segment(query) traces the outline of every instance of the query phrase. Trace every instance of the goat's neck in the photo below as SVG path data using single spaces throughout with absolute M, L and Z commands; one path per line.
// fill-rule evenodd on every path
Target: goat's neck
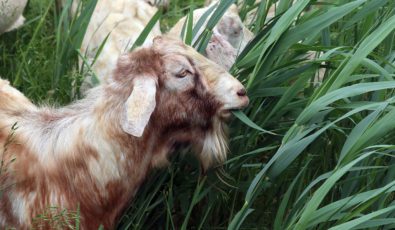
M 142 137 L 137 138 L 130 135 L 123 131 L 121 124 L 122 117 L 125 112 L 125 102 L 127 98 L 120 99 L 119 95 L 106 95 L 91 106 L 90 110 L 93 115 L 91 130 L 87 133 L 94 133 L 99 130 L 103 141 L 95 141 L 95 148 L 99 150 L 99 161 L 101 166 L 105 168 L 107 166 L 117 169 L 120 177 L 125 182 L 129 181 L 130 184 L 134 184 L 144 178 L 150 168 L 154 167 L 162 162 L 161 157 L 165 156 L 169 150 L 165 143 L 160 143 L 157 130 L 153 130 L 152 128 L 148 128 Z

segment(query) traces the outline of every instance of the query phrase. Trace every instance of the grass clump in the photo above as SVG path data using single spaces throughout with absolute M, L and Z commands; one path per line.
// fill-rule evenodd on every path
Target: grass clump
M 394 190 L 395 166 L 394 156 L 395 112 L 394 108 L 395 68 L 394 36 L 395 22 L 395 2 L 390 0 L 327 0 L 323 1 L 307 0 L 269 0 L 259 2 L 246 0 L 239 2 L 242 18 L 246 18 L 251 10 L 260 9 L 250 25 L 256 36 L 239 56 L 231 72 L 248 87 L 251 104 L 244 112 L 235 114 L 238 118 L 231 123 L 230 156 L 222 169 L 213 170 L 204 175 L 199 171 L 199 165 L 193 157 L 176 155 L 170 167 L 153 173 L 140 190 L 130 208 L 125 212 L 118 229 L 192 229 L 393 229 L 395 221 Z M 78 35 L 72 33 L 73 22 L 68 21 L 57 12 L 52 1 L 31 0 L 26 11 L 28 22 L 22 29 L 3 35 L 0 39 L 0 75 L 9 79 L 30 98 L 37 102 L 52 101 L 61 104 L 71 102 L 83 76 L 77 70 Z M 167 29 L 180 17 L 186 14 L 190 5 L 202 6 L 202 1 L 174 1 L 162 20 L 162 28 Z M 275 18 L 267 19 L 268 10 L 277 3 Z

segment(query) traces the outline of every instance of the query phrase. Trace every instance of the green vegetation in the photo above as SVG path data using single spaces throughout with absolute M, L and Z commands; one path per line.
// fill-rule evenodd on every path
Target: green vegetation
M 395 229 L 395 161 L 394 157 L 395 129 L 395 50 L 394 46 L 395 16 L 395 0 L 297 0 L 293 5 L 291 0 L 268 0 L 254 6 L 255 0 L 240 1 L 242 18 L 246 17 L 248 11 L 258 8 L 258 14 L 250 28 L 257 36 L 240 55 L 232 71 L 248 88 L 251 104 L 245 111 L 234 113 L 238 118 L 231 123 L 230 153 L 227 162 L 221 167 L 203 174 L 196 159 L 187 154 L 175 154 L 169 167 L 152 173 L 121 220 L 119 229 L 259 229 Z M 59 14 L 52 0 L 31 0 L 26 10 L 27 22 L 22 29 L 0 36 L 0 76 L 8 79 L 30 98 L 39 103 L 48 102 L 62 104 L 68 103 L 75 98 L 83 75 L 77 71 L 78 57 L 77 48 L 84 30 L 75 30 L 87 22 L 86 16 L 72 23 L 67 15 Z M 189 1 L 173 0 L 162 21 L 162 28 L 167 29 L 180 17 L 187 14 L 190 6 L 202 6 L 202 1 Z M 278 1 L 275 18 L 266 21 L 268 8 Z M 225 6 L 229 1 L 220 3 Z

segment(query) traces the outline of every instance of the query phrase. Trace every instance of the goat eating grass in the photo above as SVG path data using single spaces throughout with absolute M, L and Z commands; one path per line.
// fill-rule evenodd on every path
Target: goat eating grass
M 248 105 L 249 100 L 242 84 L 223 69 L 178 40 L 165 37 L 156 37 L 150 47 L 140 48 L 119 58 L 116 69 L 106 82 L 88 92 L 87 97 L 69 106 L 58 108 L 38 107 L 32 104 L 18 91 L 7 84 L 5 80 L 0 80 L 0 147 L 4 144 L 8 132 L 14 123 L 19 124 L 12 143 L 8 145 L 8 153 L 5 157 L 11 156 L 15 158 L 5 182 L 14 185 L 5 190 L 0 200 L 0 228 L 13 227 L 17 229 L 29 228 L 34 224 L 33 219 L 46 211 L 50 207 L 57 207 L 61 210 L 79 210 L 81 229 L 97 229 L 102 223 L 106 230 L 113 228 L 125 207 L 134 196 L 139 187 L 151 169 L 167 164 L 167 157 L 175 145 L 182 143 L 188 143 L 192 146 L 204 169 L 224 161 L 226 157 L 227 141 L 224 121 L 229 117 L 231 110 L 243 108 Z M 39 226 L 45 228 L 51 226 Z

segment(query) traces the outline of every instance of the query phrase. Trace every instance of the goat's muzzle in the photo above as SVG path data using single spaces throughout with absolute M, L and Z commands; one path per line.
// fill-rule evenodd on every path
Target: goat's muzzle
M 248 106 L 249 102 L 249 98 L 248 98 L 246 89 L 244 87 L 237 79 L 232 76 L 228 74 L 224 74 L 220 76 L 216 87 L 217 97 L 219 97 L 223 105 L 219 110 L 219 114 L 220 118 L 227 120 L 230 116 L 232 111 L 239 110 L 244 108 Z

